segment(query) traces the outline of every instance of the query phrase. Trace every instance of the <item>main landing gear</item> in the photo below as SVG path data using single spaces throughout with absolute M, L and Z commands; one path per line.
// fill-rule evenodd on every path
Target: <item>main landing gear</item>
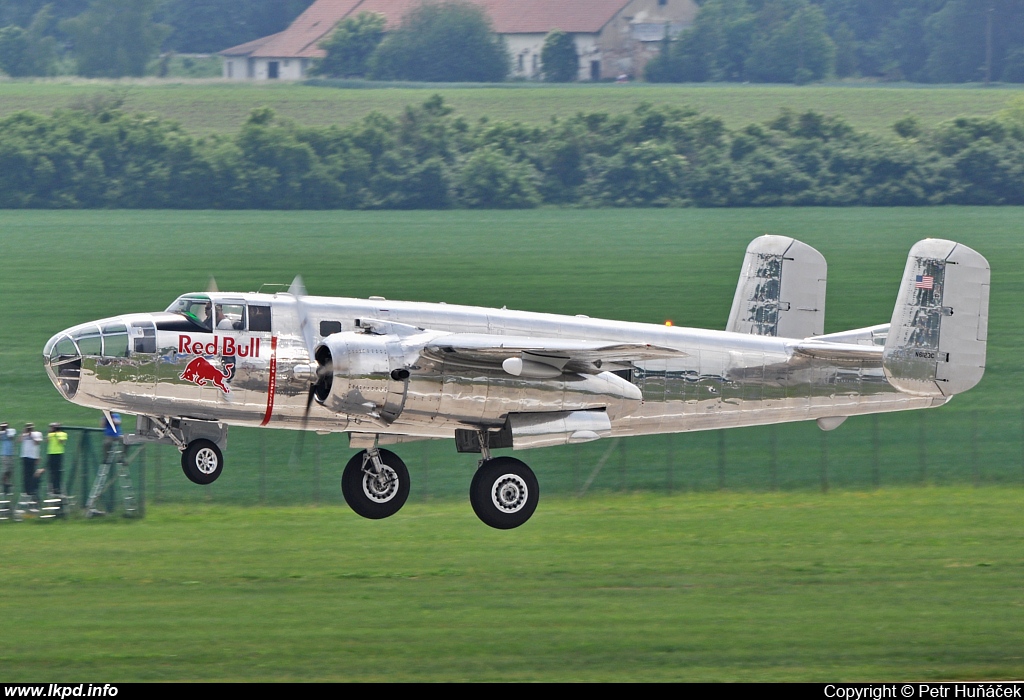
M 197 439 L 189 443 L 182 453 L 181 463 L 184 474 L 188 479 L 197 484 L 206 485 L 213 483 L 220 475 L 223 469 L 224 459 L 221 451 L 214 442 L 204 439 Z
M 349 506 L 360 516 L 371 519 L 380 519 L 388 517 L 398 512 L 406 502 L 410 490 L 409 474 L 405 464 L 398 456 L 388 450 L 372 448 L 358 453 L 349 461 L 344 470 L 341 483 L 344 497 Z
M 533 514 L 536 509 L 539 497 L 538 481 L 532 470 L 523 462 L 511 457 L 491 457 L 489 449 L 483 446 L 481 460 L 471 482 L 470 499 L 473 510 L 483 523 L 498 529 L 512 529 L 524 524 Z M 357 514 L 370 519 L 386 518 L 397 513 L 406 502 L 409 492 L 409 474 L 405 465 L 397 455 L 385 449 L 372 448 L 358 453 L 346 464 L 342 478 L 342 490 L 346 501 Z

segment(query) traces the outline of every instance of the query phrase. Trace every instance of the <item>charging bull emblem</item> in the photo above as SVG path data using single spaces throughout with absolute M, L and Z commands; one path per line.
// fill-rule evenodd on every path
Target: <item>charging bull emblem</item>
M 204 387 L 208 381 L 213 383 L 225 393 L 230 393 L 230 389 L 225 382 L 231 375 L 233 364 L 226 364 L 223 372 L 219 370 L 202 356 L 193 359 L 179 376 L 180 379 L 195 383 Z

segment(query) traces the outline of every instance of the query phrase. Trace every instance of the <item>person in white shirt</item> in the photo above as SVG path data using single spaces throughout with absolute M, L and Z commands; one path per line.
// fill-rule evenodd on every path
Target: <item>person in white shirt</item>
M 44 470 L 38 467 L 40 452 L 40 447 L 43 441 L 43 436 L 41 432 L 35 430 L 33 423 L 27 423 L 20 437 L 21 447 L 20 452 L 23 464 L 23 491 L 34 501 L 38 495 L 39 478 Z
M 11 493 L 14 457 L 14 446 L 18 433 L 5 422 L 0 424 L 0 491 L 5 495 Z

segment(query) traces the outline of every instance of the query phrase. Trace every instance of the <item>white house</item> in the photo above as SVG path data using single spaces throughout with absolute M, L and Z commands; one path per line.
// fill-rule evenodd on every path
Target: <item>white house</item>
M 511 54 L 514 77 L 539 78 L 541 69 L 540 55 L 544 39 L 551 30 L 559 29 L 572 35 L 580 58 L 579 80 L 600 80 L 626 75 L 633 77 L 640 75 L 646 62 L 659 51 L 666 31 L 674 35 L 692 24 L 699 9 L 694 0 L 469 0 L 487 11 L 495 31 L 504 38 Z M 325 55 L 318 45 L 344 19 L 362 12 L 378 12 L 386 17 L 388 30 L 397 27 L 403 15 L 424 0 L 317 0 L 284 31 L 221 51 L 224 77 L 230 79 L 300 79 L 306 77 L 311 61 Z

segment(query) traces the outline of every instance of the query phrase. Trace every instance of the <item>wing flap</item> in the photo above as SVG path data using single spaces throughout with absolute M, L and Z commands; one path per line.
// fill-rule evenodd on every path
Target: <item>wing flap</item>
M 687 353 L 677 349 L 643 343 L 627 343 L 597 340 L 579 340 L 556 338 L 536 338 L 520 336 L 503 336 L 487 334 L 451 334 L 436 338 L 426 344 L 423 353 L 434 358 L 448 362 L 491 365 L 500 366 L 506 359 L 517 358 L 558 368 L 579 371 L 585 367 L 600 368 L 604 365 L 624 365 L 645 360 L 679 358 L 686 357 Z

